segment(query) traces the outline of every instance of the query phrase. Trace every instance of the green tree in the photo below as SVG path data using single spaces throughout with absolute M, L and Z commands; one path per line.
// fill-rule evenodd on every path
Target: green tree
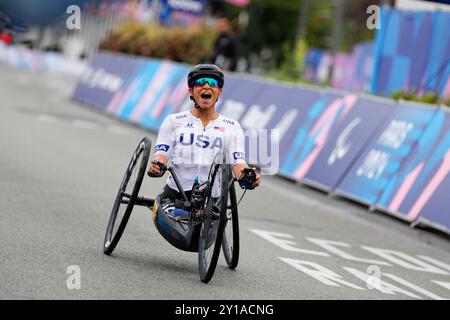
M 367 13 L 367 8 L 372 5 L 379 5 L 383 1 L 377 0 L 346 0 L 346 4 L 344 13 L 343 36 L 340 44 L 339 49 L 343 51 L 350 51 L 354 45 L 363 42 L 373 39 L 375 35 L 375 30 L 371 30 L 367 28 L 367 20 L 369 16 Z
M 246 30 L 240 33 L 241 40 L 245 53 L 259 53 L 262 48 L 268 48 L 272 50 L 273 68 L 289 68 L 290 63 L 295 57 L 296 44 L 299 25 L 300 10 L 304 1 L 309 1 L 309 9 L 306 15 L 305 31 L 303 47 L 312 47 L 330 50 L 333 31 L 336 21 L 336 0 L 252 0 L 249 6 L 244 8 L 229 6 L 228 15 L 231 21 L 237 21 L 237 18 L 242 11 L 246 11 L 249 16 L 249 22 Z M 379 5 L 382 0 L 344 0 L 344 12 L 341 27 L 341 38 L 338 45 L 338 51 L 351 51 L 355 44 L 373 39 L 375 32 L 367 28 L 366 22 L 369 15 L 365 12 L 370 5 Z
M 230 21 L 235 21 L 239 15 L 244 9 L 249 14 L 249 20 L 247 28 L 241 36 L 241 41 L 244 47 L 244 51 L 257 53 L 264 48 L 270 48 L 275 59 L 274 64 L 279 67 L 285 58 L 284 49 L 287 46 L 293 49 L 296 39 L 298 24 L 298 16 L 301 0 L 252 0 L 250 4 L 247 8 L 230 7 L 229 14 Z
M 333 0 L 323 0 L 319 1 L 315 0 L 310 0 L 310 8 L 308 14 L 308 20 L 306 26 L 306 33 L 305 37 L 309 47 L 324 49 L 329 49 L 331 35 L 333 26 L 334 12 Z

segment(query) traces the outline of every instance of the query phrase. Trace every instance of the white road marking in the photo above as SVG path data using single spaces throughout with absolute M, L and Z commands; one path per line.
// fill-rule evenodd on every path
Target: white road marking
M 365 246 L 361 246 L 362 249 L 366 250 L 375 254 L 391 262 L 401 266 L 407 269 L 424 272 L 435 273 L 437 274 L 448 275 L 449 273 L 432 265 L 412 256 L 402 252 L 397 251 Z
M 446 282 L 433 280 L 431 281 L 433 282 L 449 290 L 450 290 L 450 282 Z
M 342 268 L 366 283 L 369 289 L 376 289 L 382 293 L 393 295 L 400 293 L 413 298 L 422 299 L 422 297 L 385 281 L 381 281 L 381 276 L 387 277 L 408 288 L 426 297 L 438 300 L 448 300 L 425 289 L 407 281 L 391 273 L 382 273 L 379 266 L 372 264 L 367 270 L 367 272 L 362 272 L 356 269 L 348 267 Z M 360 246 L 361 248 L 377 255 L 398 266 L 411 270 L 438 274 L 443 275 L 450 274 L 442 269 L 448 270 L 450 266 L 443 262 L 427 256 L 418 255 L 415 257 L 405 253 L 397 251 L 365 246 Z M 365 290 L 365 289 L 344 280 L 342 276 L 326 268 L 315 262 L 287 258 L 277 257 L 279 259 L 304 273 L 327 285 L 339 287 L 342 284 L 352 288 Z M 252 232 L 275 245 L 287 251 L 318 255 L 323 256 L 330 257 L 330 255 L 324 252 L 302 249 L 297 248 L 295 242 L 291 240 L 295 237 L 289 234 L 253 229 L 248 230 Z M 305 237 L 305 239 L 325 249 L 339 257 L 352 261 L 381 264 L 381 265 L 392 266 L 389 262 L 355 257 L 335 247 L 351 247 L 348 243 Z M 430 281 L 440 286 L 450 290 L 450 282 L 439 281 L 430 279 Z M 375 274 L 372 272 L 375 267 L 379 272 Z M 438 268 L 434 265 L 437 265 L 443 269 Z
M 335 247 L 337 246 L 344 247 L 351 247 L 348 243 L 333 241 L 321 239 L 309 238 L 305 238 L 309 241 L 331 252 L 338 256 L 348 260 L 361 262 L 365 263 L 381 265 L 390 266 L 390 263 L 384 261 L 367 259 L 355 257 Z
M 252 232 L 275 245 L 285 250 L 307 254 L 322 256 L 329 257 L 330 255 L 324 252 L 316 251 L 312 250 L 302 249 L 295 247 L 296 243 L 294 241 L 283 239 L 278 238 L 286 238 L 290 239 L 295 238 L 291 235 L 282 233 L 271 232 L 262 230 L 250 229 L 248 230 Z
M 392 284 L 387 282 L 380 279 L 378 279 L 377 284 L 376 286 L 373 286 L 373 288 L 384 294 L 394 295 L 397 293 L 401 293 L 407 296 L 418 299 L 422 298 L 418 296 L 417 295 L 406 290 L 400 288 Z M 364 272 L 362 272 L 356 269 L 348 267 L 343 267 L 344 269 L 353 275 L 368 284 L 371 279 L 371 276 Z
M 450 271 L 450 265 L 441 261 L 438 260 L 431 257 L 420 255 L 416 256 L 419 257 L 421 259 L 434 264 L 443 269 Z
M 340 287 L 339 283 L 340 284 L 356 289 L 361 290 L 366 290 L 361 287 L 348 282 L 344 280 L 342 276 L 324 267 L 317 263 L 288 258 L 278 257 L 281 260 L 285 262 L 298 270 L 303 272 L 308 275 L 325 284 L 331 286 L 335 286 Z
M 437 300 L 448 300 L 446 299 L 441 297 L 429 291 L 409 282 L 395 275 L 391 274 L 383 273 L 383 275 L 390 278 L 399 283 L 403 284 L 403 285 L 412 289 L 432 299 Z

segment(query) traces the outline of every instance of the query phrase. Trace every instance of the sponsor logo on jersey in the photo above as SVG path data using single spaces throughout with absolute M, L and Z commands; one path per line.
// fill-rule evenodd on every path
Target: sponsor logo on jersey
M 223 119 L 223 122 L 228 123 L 232 125 L 234 125 L 234 121 L 226 119 Z
M 187 123 L 185 127 L 189 128 L 193 128 L 193 123 Z
M 156 145 L 154 148 L 155 153 L 156 152 L 158 151 L 162 151 L 167 152 L 169 149 L 170 148 L 169 145 L 163 144 L 158 144 L 160 145 Z

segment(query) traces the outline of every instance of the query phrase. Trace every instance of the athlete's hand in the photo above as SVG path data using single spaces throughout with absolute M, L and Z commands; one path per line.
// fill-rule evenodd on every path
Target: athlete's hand
M 252 187 L 253 189 L 259 186 L 261 182 L 261 178 L 260 174 L 258 174 L 255 167 L 254 167 L 251 169 L 255 172 L 256 176 L 255 180 L 252 185 Z
M 147 173 L 151 177 L 160 177 L 164 175 L 165 171 L 166 170 L 161 170 L 160 164 L 164 165 L 165 164 L 159 161 L 155 160 L 153 161 L 152 161 Z
M 261 177 L 257 172 L 255 167 L 251 168 L 242 168 L 240 178 L 239 176 L 238 181 L 241 187 L 242 188 L 251 190 L 259 186 L 261 181 Z M 251 182 L 251 186 L 247 185 Z

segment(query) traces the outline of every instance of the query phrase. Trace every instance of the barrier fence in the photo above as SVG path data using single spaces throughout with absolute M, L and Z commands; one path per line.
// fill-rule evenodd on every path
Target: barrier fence
M 445 108 L 403 102 L 395 103 L 391 100 L 278 83 L 242 75 L 227 74 L 223 94 L 217 105 L 217 110 L 224 115 L 239 121 L 244 129 L 277 129 L 279 145 L 279 175 L 318 187 L 325 191 L 355 200 L 414 224 L 423 223 L 448 233 L 450 229 L 450 208 L 447 194 L 450 187 L 450 114 Z M 73 98 L 157 132 L 163 120 L 168 114 L 188 109 L 193 104 L 189 101 L 186 79 L 190 66 L 176 63 L 101 52 L 91 62 L 74 93 Z
M 46 52 L 28 49 L 23 47 L 9 46 L 0 42 L 0 62 L 11 67 L 34 71 L 41 71 L 71 74 L 77 76 L 81 75 L 84 71 L 84 69 L 87 65 L 87 62 L 76 59 L 71 59 L 58 52 Z

